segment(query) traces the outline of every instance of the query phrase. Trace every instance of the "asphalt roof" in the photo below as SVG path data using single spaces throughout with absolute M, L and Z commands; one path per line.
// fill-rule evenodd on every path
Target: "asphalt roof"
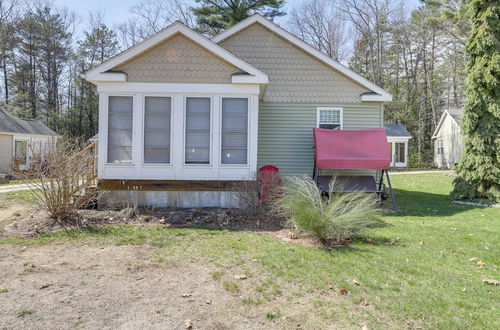
M 0 132 L 9 133 L 31 134 L 33 135 L 58 136 L 58 134 L 41 122 L 37 120 L 27 119 L 21 119 L 14 116 L 2 109 L 0 109 Z
M 463 111 L 462 109 L 454 108 L 450 108 L 445 110 L 453 117 L 451 118 L 455 119 L 459 124 L 463 116 Z
M 387 136 L 394 137 L 412 137 L 412 136 L 406 129 L 404 125 L 400 124 L 387 124 L 383 126 L 385 127 Z

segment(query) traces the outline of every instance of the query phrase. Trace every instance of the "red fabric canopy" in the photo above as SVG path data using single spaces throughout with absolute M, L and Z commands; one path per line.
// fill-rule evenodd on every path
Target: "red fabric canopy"
M 356 130 L 335 130 L 314 128 L 315 157 L 316 163 L 316 167 L 320 169 L 386 169 L 390 167 L 390 156 L 385 128 Z

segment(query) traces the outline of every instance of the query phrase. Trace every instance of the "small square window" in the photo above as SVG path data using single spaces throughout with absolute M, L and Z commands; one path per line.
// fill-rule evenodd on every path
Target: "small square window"
M 342 129 L 342 108 L 318 108 L 318 112 L 317 125 L 319 128 L 328 129 L 333 129 L 338 130 Z

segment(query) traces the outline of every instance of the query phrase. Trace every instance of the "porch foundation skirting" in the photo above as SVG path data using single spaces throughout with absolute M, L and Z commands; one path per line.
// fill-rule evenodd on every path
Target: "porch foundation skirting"
M 100 209 L 132 207 L 137 206 L 190 208 L 207 207 L 236 208 L 245 208 L 247 204 L 241 199 L 243 192 L 236 191 L 238 186 L 238 181 L 182 180 L 100 180 L 98 185 L 99 189 L 98 196 L 98 204 Z
M 232 208 L 246 208 L 245 204 L 240 198 L 238 193 L 231 191 L 124 191 L 115 190 L 111 191 L 99 191 L 98 196 L 98 201 L 99 209 L 113 208 L 120 208 L 140 206 L 153 207 L 157 208 L 162 207 L 191 208 L 211 207 Z

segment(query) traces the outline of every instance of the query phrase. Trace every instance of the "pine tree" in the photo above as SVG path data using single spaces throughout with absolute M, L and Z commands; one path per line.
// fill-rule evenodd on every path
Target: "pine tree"
M 454 182 L 453 198 L 481 198 L 485 197 L 493 201 L 500 200 L 500 53 L 500 5 L 497 0 L 471 0 L 468 5 L 472 28 L 466 49 L 469 57 L 467 68 L 468 75 L 466 80 L 467 86 L 462 131 L 465 137 L 465 150 L 461 160 L 456 169 L 459 176 Z
M 258 13 L 270 19 L 279 16 L 286 15 L 281 9 L 284 4 L 284 0 L 200 0 L 195 0 L 202 5 L 197 8 L 192 8 L 196 17 L 198 25 L 198 29 L 202 32 L 214 35 L 234 25 L 252 15 Z

